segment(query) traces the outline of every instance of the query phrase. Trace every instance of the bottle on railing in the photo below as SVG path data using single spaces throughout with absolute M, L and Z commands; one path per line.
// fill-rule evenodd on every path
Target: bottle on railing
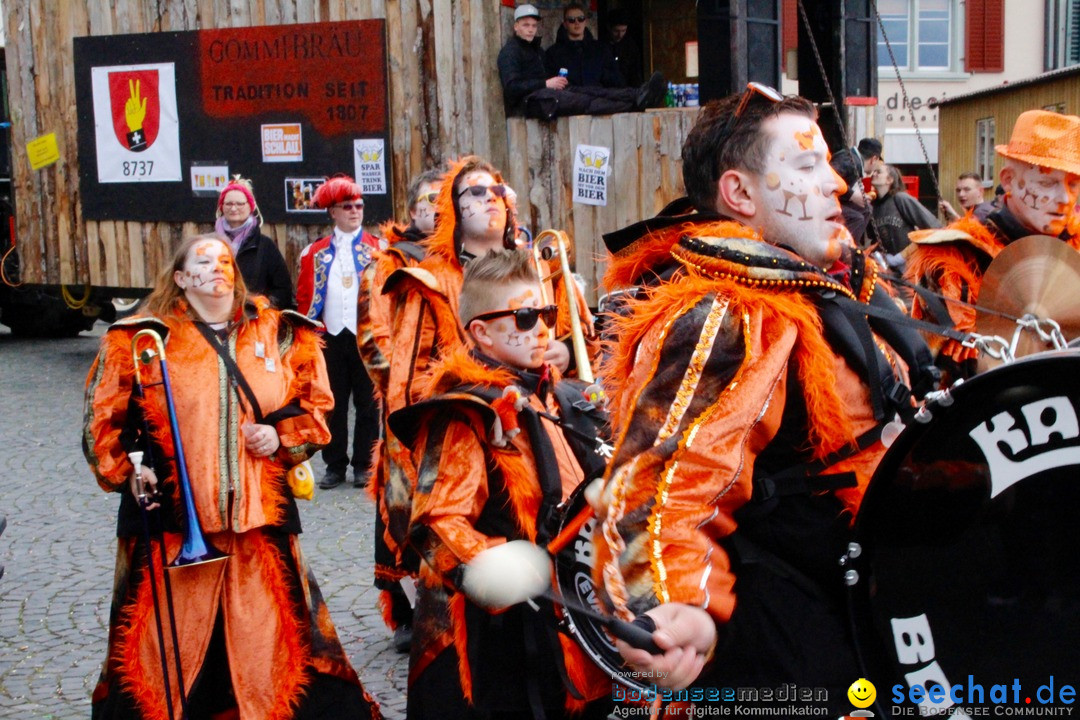
M 698 107 L 700 103 L 699 96 L 699 83 L 692 83 L 687 85 L 688 91 L 687 89 L 686 106 L 689 107 Z
M 667 92 L 665 98 L 665 107 L 675 107 L 674 92 L 674 88 L 673 84 L 669 81 L 667 88 Z

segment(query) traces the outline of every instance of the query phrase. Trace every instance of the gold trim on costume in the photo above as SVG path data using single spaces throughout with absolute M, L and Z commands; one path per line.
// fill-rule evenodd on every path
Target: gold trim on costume
M 712 350 L 723 320 L 726 316 L 731 301 L 714 298 L 712 307 L 704 323 L 697 343 L 665 422 L 659 431 L 654 447 L 670 438 L 678 428 L 684 418 L 701 378 L 705 364 Z M 671 602 L 667 588 L 667 573 L 663 562 L 660 538 L 662 531 L 662 515 L 673 479 L 678 467 L 677 458 L 662 476 L 655 497 L 655 503 L 648 522 L 652 548 L 650 560 L 654 573 L 654 593 L 663 602 Z M 701 426 L 700 419 L 687 431 L 685 447 L 693 442 Z

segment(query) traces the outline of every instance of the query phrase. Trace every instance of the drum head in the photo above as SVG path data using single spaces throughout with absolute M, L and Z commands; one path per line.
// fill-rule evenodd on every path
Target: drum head
M 911 686 L 941 684 L 946 690 L 957 685 L 982 684 L 987 697 L 992 685 L 1021 682 L 1020 704 L 1055 675 L 1060 682 L 1080 669 L 1080 526 L 1075 517 L 1080 508 L 1080 353 L 1068 352 L 1039 354 L 998 368 L 953 388 L 951 406 L 931 405 L 932 419 L 925 424 L 911 423 L 889 449 L 870 484 L 857 520 L 856 535 L 862 551 L 852 564 L 859 576 L 852 595 L 857 635 L 868 678 L 877 685 L 879 697 L 891 698 L 893 684 L 902 685 L 905 696 Z M 967 694 L 960 694 L 963 706 L 972 704 Z
M 560 595 L 596 612 L 607 614 L 598 597 L 592 575 L 595 560 L 593 533 L 596 527 L 596 519 L 589 519 L 574 538 L 555 557 L 557 585 Z M 568 608 L 564 611 L 565 626 L 568 632 L 597 665 L 608 673 L 614 681 L 631 690 L 646 692 L 651 685 L 625 665 L 612 640 L 603 627 L 586 616 Z M 587 482 L 581 484 L 566 501 L 559 530 L 576 517 L 587 504 L 584 493 Z

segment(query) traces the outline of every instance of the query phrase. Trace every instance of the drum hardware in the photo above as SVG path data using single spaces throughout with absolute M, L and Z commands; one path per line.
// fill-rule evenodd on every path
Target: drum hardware
M 840 566 L 846 568 L 850 565 L 852 561 L 860 557 L 862 553 L 862 546 L 857 542 L 852 541 L 848 543 L 846 552 L 840 557 L 838 562 Z M 859 580 L 859 572 L 853 568 L 849 568 L 844 571 L 844 584 L 849 587 L 856 585 Z

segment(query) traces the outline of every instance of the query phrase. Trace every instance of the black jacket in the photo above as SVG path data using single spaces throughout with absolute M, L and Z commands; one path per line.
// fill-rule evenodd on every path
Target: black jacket
M 515 35 L 510 38 L 499 53 L 497 63 L 504 94 L 504 99 L 507 115 L 523 115 L 525 96 L 546 86 L 546 80 L 556 73 L 548 74 L 545 68 L 544 55 L 539 36 L 527 43 Z
M 236 263 L 249 292 L 266 295 L 277 309 L 295 309 L 292 279 L 287 265 L 275 242 L 263 234 L 247 238 L 236 254 Z
M 610 48 L 587 35 L 582 41 L 561 39 L 547 49 L 545 56 L 546 67 L 549 76 L 555 76 L 561 68 L 567 68 L 569 87 L 597 87 L 620 88 L 626 85 Z

